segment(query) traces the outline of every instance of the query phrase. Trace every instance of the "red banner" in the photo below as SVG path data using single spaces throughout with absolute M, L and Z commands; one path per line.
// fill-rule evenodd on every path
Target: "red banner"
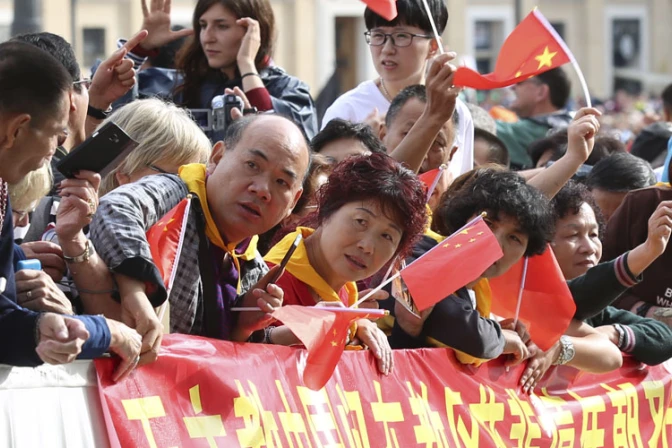
M 488 362 L 476 370 L 457 364 L 450 349 L 433 349 L 394 351 L 395 372 L 387 377 L 378 373 L 373 356 L 368 352 L 345 352 L 330 382 L 317 393 L 301 385 L 301 373 L 306 357 L 306 350 L 258 344 L 239 344 L 180 335 L 166 335 L 158 362 L 140 368 L 120 384 L 111 383 L 113 360 L 96 360 L 102 401 L 112 447 L 407 447 L 658 447 L 672 446 L 672 362 L 656 367 L 646 367 L 627 359 L 620 371 L 602 375 L 585 374 L 568 367 L 552 368 L 532 397 L 521 394 L 517 386 L 523 367 L 506 371 L 498 361 Z

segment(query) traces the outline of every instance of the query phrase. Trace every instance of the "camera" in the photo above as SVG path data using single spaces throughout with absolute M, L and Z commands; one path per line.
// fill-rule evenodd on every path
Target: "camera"
M 232 121 L 231 114 L 232 109 L 236 108 L 243 113 L 244 108 L 244 104 L 241 98 L 232 94 L 227 94 L 225 95 L 219 95 L 214 97 L 211 102 L 212 112 L 213 117 L 212 124 L 212 131 L 218 131 L 225 130 Z

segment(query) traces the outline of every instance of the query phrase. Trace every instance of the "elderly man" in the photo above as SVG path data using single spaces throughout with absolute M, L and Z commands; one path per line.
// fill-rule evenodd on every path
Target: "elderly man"
M 194 164 L 183 166 L 178 175 L 147 176 L 136 183 L 125 185 L 104 196 L 91 228 L 91 237 L 98 252 L 115 274 L 121 298 L 122 319 L 143 334 L 143 362 L 155 360 L 160 346 L 162 329 L 154 309 L 166 300 L 166 292 L 158 270 L 153 261 L 145 232 L 189 194 L 192 203 L 174 284 L 169 295 L 171 332 L 195 334 L 224 339 L 247 340 L 254 330 L 265 327 L 269 317 L 262 312 L 281 304 L 282 292 L 277 286 L 267 284 L 272 272 L 263 277 L 267 267 L 256 250 L 257 235 L 266 232 L 288 216 L 302 193 L 302 182 L 308 170 L 310 159 L 309 147 L 300 129 L 290 121 L 279 116 L 263 115 L 241 118 L 228 127 L 224 141 L 215 144 L 209 165 Z M 260 306 L 260 311 L 234 316 L 230 309 L 237 303 Z

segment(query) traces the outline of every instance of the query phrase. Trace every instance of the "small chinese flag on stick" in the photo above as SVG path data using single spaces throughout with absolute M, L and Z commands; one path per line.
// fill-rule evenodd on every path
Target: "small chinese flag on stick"
M 518 297 L 521 297 L 519 320 L 525 324 L 532 340 L 540 349 L 547 351 L 555 344 L 568 327 L 576 311 L 576 306 L 568 286 L 550 246 L 542 255 L 530 257 L 528 261 L 527 272 L 525 276 L 525 283 L 521 285 L 524 262 L 524 258 L 513 266 L 503 275 L 489 280 L 492 293 L 492 313 L 504 318 L 514 318 L 518 304 Z M 518 293 L 522 287 L 522 294 Z
M 185 232 L 191 202 L 191 198 L 185 198 L 161 219 L 149 229 L 146 235 L 150 248 L 152 258 L 160 273 L 167 291 L 170 292 L 178 263 Z
M 485 90 L 509 86 L 570 62 L 575 63 L 575 59 L 566 44 L 542 14 L 536 8 L 519 24 L 507 38 L 501 48 L 496 63 L 494 72 L 482 75 L 475 71 L 466 67 L 459 67 L 455 73 L 454 84 L 459 86 Z
M 484 221 L 481 215 L 457 232 L 444 240 L 404 269 L 400 273 L 418 309 L 423 310 L 437 303 L 460 288 L 477 279 L 496 261 L 504 255 L 496 238 Z
M 308 351 L 303 377 L 304 384 L 312 390 L 320 390 L 329 381 L 344 350 L 348 336 L 348 331 L 353 321 L 364 318 L 385 316 L 385 310 L 372 309 L 332 308 L 320 308 L 295 305 L 287 305 L 276 309 L 271 315 L 290 329 L 294 334 L 304 345 Z
M 362 0 L 370 9 L 378 15 L 391 22 L 397 15 L 396 0 Z

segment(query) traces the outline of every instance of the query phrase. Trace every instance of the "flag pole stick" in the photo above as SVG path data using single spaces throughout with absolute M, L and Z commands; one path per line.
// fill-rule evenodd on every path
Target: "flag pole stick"
M 422 0 L 424 5 L 425 10 L 428 16 L 433 32 L 435 36 L 440 54 L 444 54 L 445 52 L 442 42 L 441 37 L 438 32 L 434 19 L 428 4 L 426 0 Z
M 426 202 L 430 202 L 429 201 L 441 178 L 444 172 L 447 167 L 445 163 L 440 165 L 439 170 L 428 191 L 427 196 Z
M 392 276 L 370 291 L 366 295 L 350 306 L 350 308 L 354 308 L 356 307 L 365 301 L 374 294 L 379 291 L 385 286 L 390 283 L 398 277 L 400 276 L 400 272 L 397 272 L 396 274 Z
M 522 298 L 525 284 L 526 280 L 528 265 L 529 257 L 525 257 L 525 258 L 521 280 L 521 283 L 519 291 L 516 309 L 514 317 L 514 330 L 517 325 L 519 319 L 519 315 L 522 302 Z

